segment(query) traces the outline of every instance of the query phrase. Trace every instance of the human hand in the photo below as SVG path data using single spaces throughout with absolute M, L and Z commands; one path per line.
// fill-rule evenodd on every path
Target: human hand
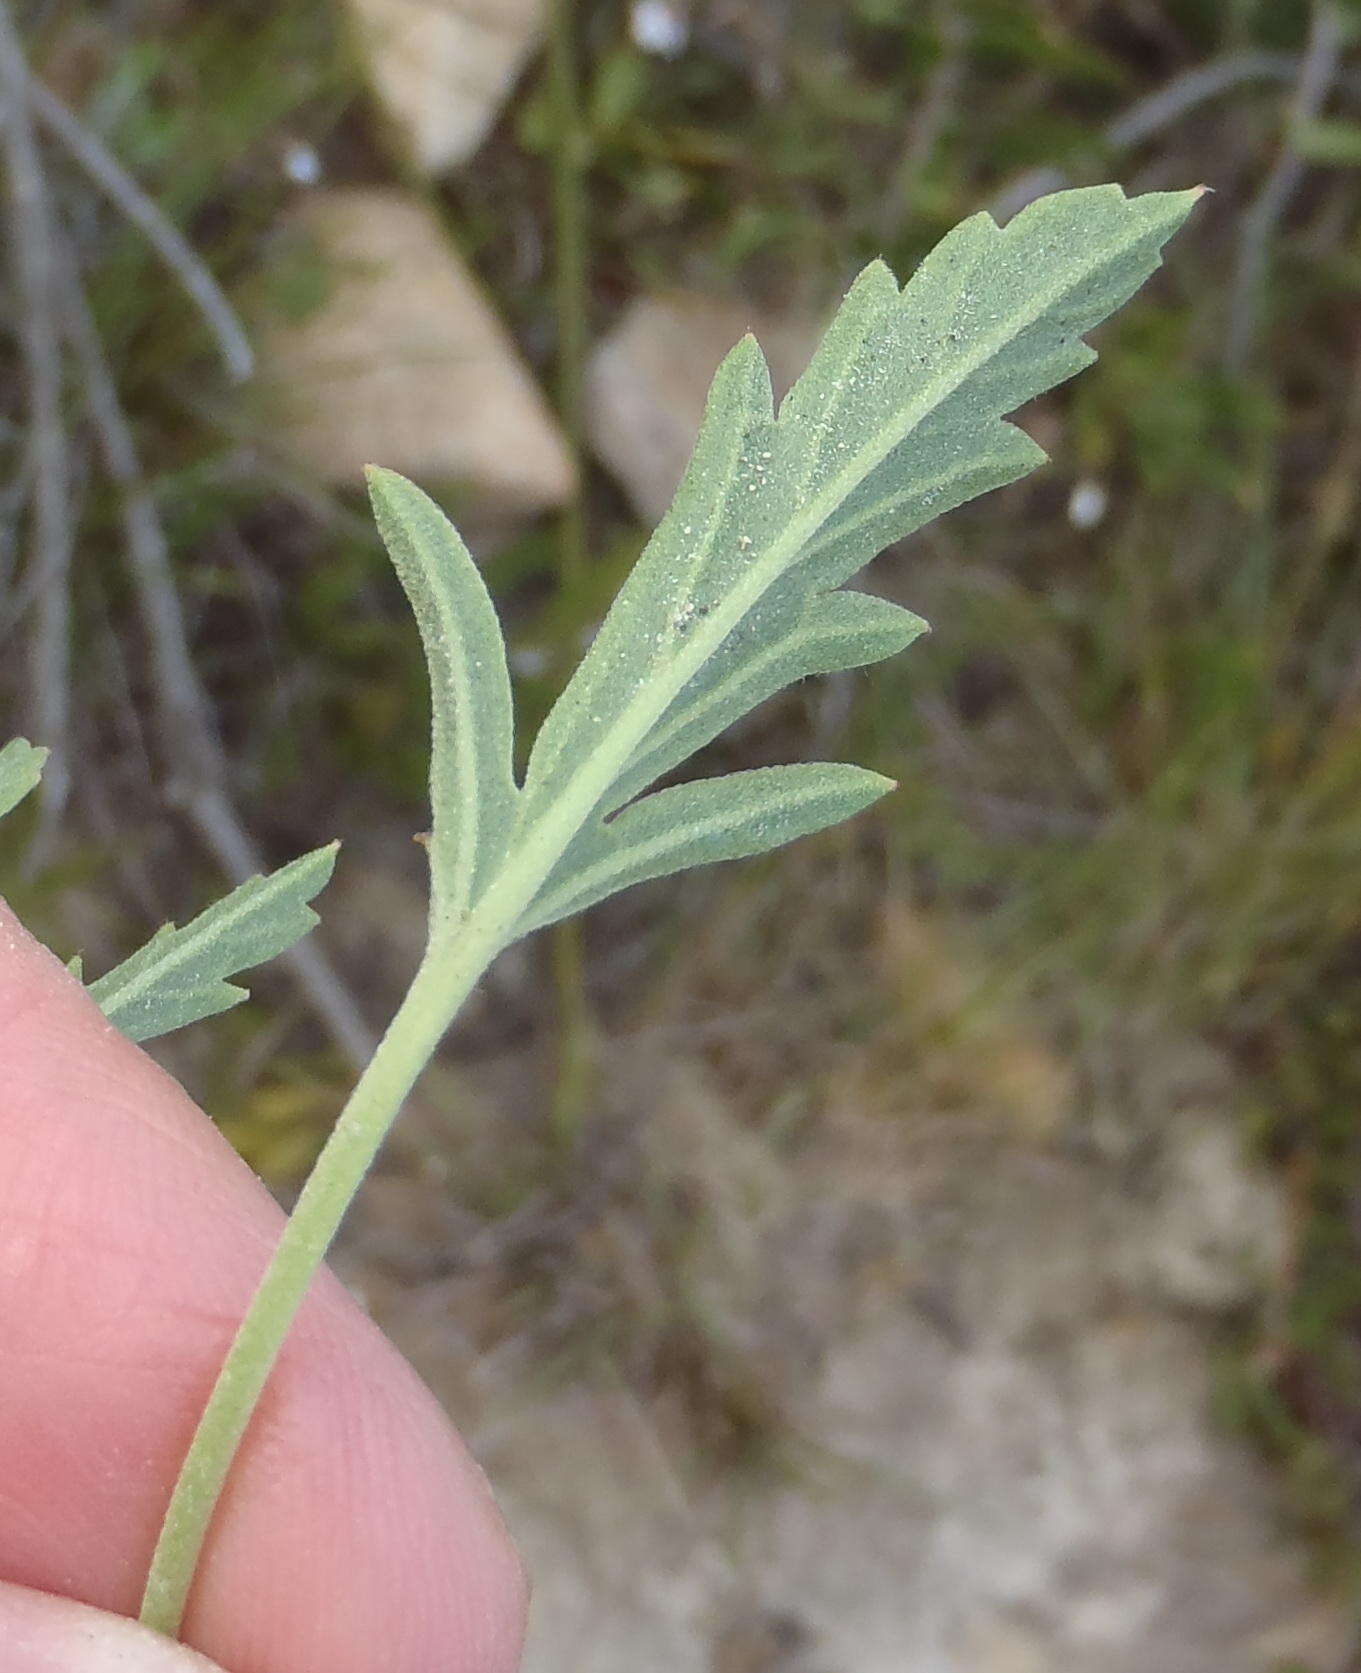
M 283 1221 L 276 1204 L 180 1087 L 107 1023 L 83 990 L 0 903 L 0 1660 L 7 1673 L 209 1673 L 207 1662 L 119 1618 L 135 1614 L 161 1517 L 199 1412 Z M 314 1283 L 241 1449 L 204 1553 L 183 1639 L 231 1673 L 514 1673 L 525 1607 L 521 1572 L 482 1478 L 432 1397 L 332 1275 Z

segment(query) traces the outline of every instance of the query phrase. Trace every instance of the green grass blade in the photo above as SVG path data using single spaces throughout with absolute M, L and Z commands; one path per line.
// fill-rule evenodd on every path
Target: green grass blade
M 22 739 L 15 739 L 0 749 L 0 818 L 9 813 L 38 785 L 48 753 L 46 749 L 36 747 Z
M 183 927 L 164 925 L 140 951 L 90 986 L 90 993 L 110 1020 L 133 1040 L 146 1041 L 225 1010 L 249 997 L 247 991 L 226 979 L 276 957 L 313 929 L 319 920 L 308 904 L 330 879 L 338 845 L 333 843 L 302 857 L 270 875 L 250 879 Z
M 893 781 L 853 765 L 814 763 L 756 769 L 664 789 L 641 799 L 605 824 L 587 828 L 572 846 L 526 918 L 526 929 L 538 928 L 574 913 L 629 886 L 706 864 L 760 854 L 853 817 L 894 788 Z
M 426 494 L 397 474 L 371 466 L 368 474 L 371 498 L 380 531 L 417 619 L 430 675 L 433 716 L 431 780 L 432 830 L 429 845 L 432 897 L 432 928 L 452 929 L 467 915 L 488 879 L 504 857 L 515 817 L 517 794 L 512 775 L 513 731 L 512 698 L 504 644 L 495 611 L 480 573 L 458 533 Z

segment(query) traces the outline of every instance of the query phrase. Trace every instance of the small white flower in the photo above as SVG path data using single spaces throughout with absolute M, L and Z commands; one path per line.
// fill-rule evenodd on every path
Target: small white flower
M 1069 498 L 1067 510 L 1069 522 L 1074 529 L 1085 532 L 1095 528 L 1104 520 L 1109 506 L 1109 496 L 1104 485 L 1092 478 L 1082 478 L 1074 484 Z
M 634 0 L 631 12 L 631 32 L 634 43 L 644 52 L 666 58 L 675 58 L 685 51 L 689 35 L 688 19 L 668 0 Z

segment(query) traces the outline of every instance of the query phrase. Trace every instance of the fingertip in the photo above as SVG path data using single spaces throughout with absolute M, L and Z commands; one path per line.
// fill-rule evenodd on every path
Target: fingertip
M 353 1646 L 384 1647 L 384 1667 L 424 1673 L 514 1673 L 521 1654 L 527 1605 L 525 1572 L 484 1477 L 431 1393 L 370 1322 L 351 1317 L 343 1335 L 315 1308 L 286 1351 L 228 1489 L 186 1624 L 186 1639 L 209 1649 L 232 1668 L 270 1667 L 270 1650 L 290 1669 L 350 1668 Z M 342 1504 L 350 1514 L 327 1517 L 322 1508 Z M 345 1574 L 343 1591 L 320 1579 Z
M 6 995 L 20 981 L 37 981 L 55 986 L 68 984 L 73 981 L 60 960 L 27 930 L 5 897 L 0 895 L 0 996 Z
M 495 1501 L 490 1488 L 482 1477 L 485 1509 L 482 1537 L 481 1604 L 485 1650 L 482 1664 L 488 1673 L 515 1673 L 522 1663 L 531 1591 L 528 1569 Z
M 116 1613 L 133 1611 L 157 1525 L 202 1402 L 279 1231 L 280 1212 L 212 1125 L 168 1076 L 106 1021 L 79 982 L 0 905 L 0 1142 L 9 1163 L 0 1173 L 0 1471 L 8 1506 L 0 1527 L 0 1573 L 43 1594 L 67 1590 Z M 329 1273 L 315 1280 L 235 1467 L 205 1555 L 185 1636 L 237 1673 L 358 1673 L 376 1662 L 401 1673 L 515 1673 L 525 1619 L 526 1577 L 485 1482 L 437 1402 Z M 0 1673 L 27 1671 L 1 1638 Z M 83 1662 L 47 1662 L 40 1673 L 87 1673 Z
M 134 1053 L 131 1042 L 109 1023 L 85 986 L 66 964 L 28 929 L 4 897 L 0 896 L 0 1059 L 8 1068 L 21 1058 L 50 1054 L 49 1030 L 69 1045 L 86 1051 Z
M 221 1673 L 221 1669 L 198 1653 L 154 1633 L 132 1621 L 54 1595 L 0 1582 L 0 1667 L 7 1673 Z

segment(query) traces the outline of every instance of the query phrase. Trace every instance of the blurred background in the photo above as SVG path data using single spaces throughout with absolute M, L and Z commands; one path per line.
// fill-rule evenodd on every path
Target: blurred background
M 0 877 L 25 921 L 93 975 L 258 868 L 343 837 L 321 932 L 253 983 L 255 1001 L 160 1048 L 284 1200 L 298 1184 L 421 951 L 427 698 L 415 631 L 364 510 L 359 470 L 374 458 L 436 492 L 468 533 L 508 626 L 523 733 L 539 720 L 677 482 L 719 356 L 750 327 L 787 385 L 859 264 L 882 252 L 902 276 L 956 220 L 1070 184 L 1213 188 L 1156 278 L 1098 337 L 1099 365 L 1021 415 L 1052 465 L 887 552 L 863 583 L 926 614 L 935 632 L 896 662 L 796 688 L 712 748 L 702 769 L 825 756 L 861 761 L 902 781 L 873 815 L 772 858 L 647 887 L 502 957 L 407 1115 L 347 1227 L 337 1264 L 463 1425 L 496 1484 L 536 1577 L 532 1673 L 1343 1673 L 1361 1668 L 1361 572 L 1361 6 L 1294 0 L 2 0 L 0 38 L 5 265 L 0 305 L 0 728 L 54 747 L 45 800 L 0 831 Z

